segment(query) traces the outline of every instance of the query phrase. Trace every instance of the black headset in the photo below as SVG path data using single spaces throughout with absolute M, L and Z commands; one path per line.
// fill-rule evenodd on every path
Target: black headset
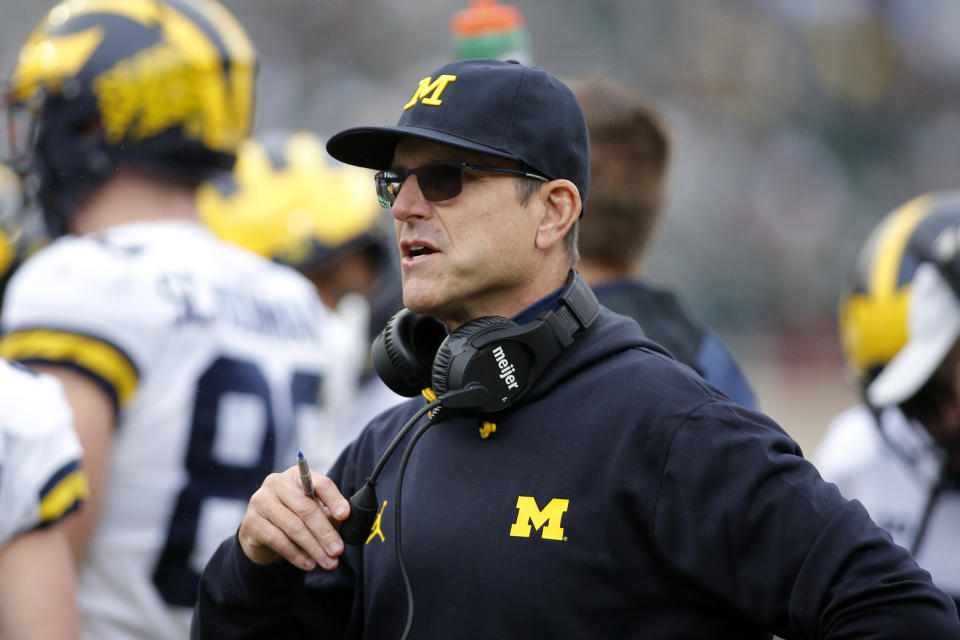
M 357 545 L 363 543 L 375 518 L 378 506 L 375 489 L 379 475 L 389 458 L 415 422 L 430 411 L 430 425 L 450 415 L 493 415 L 510 407 L 528 391 L 550 361 L 573 342 L 577 334 L 587 329 L 599 315 L 600 305 L 593 291 L 576 271 L 572 270 L 558 298 L 559 308 L 542 312 L 532 322 L 521 324 L 500 316 L 485 316 L 469 321 L 448 335 L 446 327 L 439 320 L 403 309 L 396 313 L 373 343 L 372 353 L 375 369 L 386 385 L 401 396 L 414 397 L 432 386 L 437 398 L 421 409 L 400 429 L 361 488 L 350 498 L 351 514 L 341 525 L 340 536 L 346 543 Z M 422 429 L 413 438 L 404 457 L 405 462 L 412 445 L 420 436 Z
M 576 335 L 589 328 L 599 314 L 600 306 L 595 294 L 577 272 L 572 270 L 558 298 L 558 308 L 540 313 L 532 322 L 521 324 L 501 316 L 485 316 L 471 320 L 447 335 L 447 329 L 439 320 L 402 309 L 392 317 L 372 345 L 372 359 L 377 373 L 389 388 L 402 396 L 413 397 L 432 387 L 436 398 L 418 410 L 397 433 L 360 489 L 350 498 L 351 512 L 340 528 L 340 536 L 347 544 L 358 545 L 364 542 L 376 517 L 378 503 L 375 488 L 379 475 L 398 445 L 421 417 L 429 414 L 429 420 L 412 435 L 399 464 L 395 489 L 395 522 L 394 541 L 408 608 L 402 640 L 406 639 L 412 627 L 414 608 L 413 593 L 403 557 L 401 541 L 401 495 L 404 472 L 414 446 L 427 429 L 449 415 L 492 415 L 505 410 L 522 398 L 549 363 L 564 349 L 573 343 Z
M 564 349 L 572 344 L 576 335 L 590 326 L 600 312 L 600 306 L 592 290 L 577 272 L 572 270 L 558 298 L 559 308 L 540 313 L 532 322 L 521 324 L 500 316 L 485 316 L 471 320 L 447 335 L 446 327 L 438 320 L 403 309 L 395 314 L 372 344 L 372 356 L 375 369 L 386 385 L 400 396 L 413 397 L 431 386 L 445 414 L 490 415 L 503 411 L 522 398 L 549 363 Z M 476 389 L 468 402 L 465 394 L 450 395 L 448 403 L 443 400 L 449 393 L 468 388 Z

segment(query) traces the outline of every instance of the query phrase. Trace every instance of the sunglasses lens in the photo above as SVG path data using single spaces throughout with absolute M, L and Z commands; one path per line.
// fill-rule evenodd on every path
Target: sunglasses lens
M 443 201 L 454 197 L 461 192 L 463 181 L 463 167 L 456 165 L 449 165 L 439 164 L 432 166 L 424 166 L 417 170 L 418 185 L 425 199 L 429 201 Z
M 443 201 L 457 196 L 462 191 L 463 177 L 463 168 L 458 164 L 439 164 L 433 165 L 425 165 L 409 172 L 382 171 L 375 174 L 375 186 L 380 205 L 385 208 L 389 208 L 393 206 L 405 179 L 412 173 L 416 175 L 419 188 L 424 198 L 429 201 Z
M 389 208 L 393 206 L 402 183 L 397 173 L 386 171 L 376 173 L 374 177 L 376 190 L 379 203 L 383 208 Z

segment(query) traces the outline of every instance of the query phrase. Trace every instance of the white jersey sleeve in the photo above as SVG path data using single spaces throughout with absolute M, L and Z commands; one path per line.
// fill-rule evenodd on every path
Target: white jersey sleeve
M 813 460 L 824 479 L 837 484 L 844 497 L 862 502 L 874 521 L 889 531 L 898 544 L 910 549 L 916 536 L 930 492 L 939 474 L 939 464 L 929 438 L 918 425 L 910 421 L 896 408 L 886 410 L 880 417 L 883 424 L 878 424 L 877 418 L 867 407 L 860 405 L 841 412 L 830 424 L 821 443 L 814 453 Z
M 0 356 L 21 362 L 65 365 L 88 375 L 103 388 L 118 408 L 126 404 L 137 390 L 141 373 L 140 367 L 151 360 L 151 350 L 156 348 L 145 320 L 158 309 L 150 306 L 149 293 L 141 288 L 141 282 L 131 270 L 136 247 L 90 238 L 63 238 L 27 261 L 15 275 L 8 289 L 4 303 L 2 325 L 4 336 L 0 344 Z
M 217 546 L 236 531 L 249 498 L 269 473 L 295 465 L 297 449 L 324 439 L 316 434 L 335 427 L 331 416 L 337 364 L 329 353 L 328 316 L 310 282 L 294 271 L 217 239 L 198 222 L 171 221 L 120 226 L 98 236 L 63 238 L 30 258 L 14 277 L 3 310 L 0 352 L 12 359 L 65 366 L 88 375 L 116 402 L 117 414 L 103 508 L 79 577 L 78 594 L 85 638 L 186 638 L 200 572 Z
M 956 551 L 956 533 L 960 525 L 960 492 L 954 487 L 941 485 L 942 458 L 932 440 L 922 426 L 906 417 L 898 408 L 888 408 L 878 415 L 861 405 L 842 412 L 831 423 L 812 459 L 825 480 L 836 483 L 845 498 L 859 500 L 866 508 L 872 519 L 890 533 L 895 542 L 912 553 L 920 566 L 930 572 L 936 584 L 955 598 L 960 599 L 960 555 Z
M 87 480 L 80 467 L 81 449 L 73 428 L 72 416 L 61 387 L 54 377 L 36 374 L 0 359 L 0 515 L 0 548 L 18 535 L 39 527 L 55 523 L 78 506 L 88 493 Z

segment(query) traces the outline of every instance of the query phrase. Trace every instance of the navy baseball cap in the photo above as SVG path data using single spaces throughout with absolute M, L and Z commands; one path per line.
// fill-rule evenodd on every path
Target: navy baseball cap
M 355 127 L 339 132 L 328 141 L 326 147 L 331 156 L 345 163 L 378 170 L 390 169 L 396 144 L 403 137 L 413 137 L 518 161 L 549 179 L 568 179 L 576 185 L 585 204 L 588 192 L 590 159 L 587 126 L 580 106 L 572 91 L 555 77 L 538 67 L 527 67 L 514 60 L 464 59 L 449 63 L 420 81 L 394 127 Z

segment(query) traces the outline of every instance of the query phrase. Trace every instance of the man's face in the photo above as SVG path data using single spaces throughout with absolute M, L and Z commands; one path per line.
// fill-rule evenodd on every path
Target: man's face
M 485 315 L 512 316 L 544 295 L 530 289 L 531 274 L 539 265 L 535 239 L 541 206 L 535 194 L 525 206 L 519 202 L 515 178 L 499 173 L 475 172 L 465 169 L 462 192 L 450 199 L 434 202 L 425 199 L 413 174 L 406 178 L 392 208 L 401 260 L 404 305 L 414 311 L 434 316 L 452 329 L 473 318 Z M 462 161 L 508 168 L 516 168 L 506 160 L 406 137 L 396 148 L 392 170 L 409 170 L 436 161 Z

